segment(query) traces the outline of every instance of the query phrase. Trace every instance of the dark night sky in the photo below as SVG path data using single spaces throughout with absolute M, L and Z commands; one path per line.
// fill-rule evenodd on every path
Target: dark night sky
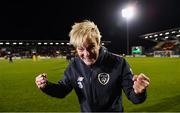
M 117 0 L 61 0 L 53 1 L 55 0 L 44 1 L 40 1 L 38 0 L 34 1 L 30 0 L 18 1 L 13 1 L 9 1 L 1 2 L 1 12 L 0 19 L 1 17 L 0 26 L 0 39 L 7 40 L 38 40 L 69 40 L 68 34 L 71 28 L 71 26 L 74 22 L 78 22 L 82 20 L 87 19 L 95 22 L 98 26 L 101 32 L 102 36 L 102 40 L 111 40 L 110 48 L 114 51 L 118 51 L 125 52 L 126 44 L 126 21 L 117 13 L 128 3 L 135 4 L 138 13 L 136 18 L 129 22 L 130 46 L 137 45 L 141 45 L 146 46 L 151 43 L 137 37 L 143 34 L 169 29 L 177 27 L 180 27 L 180 6 L 179 8 L 180 0 Z

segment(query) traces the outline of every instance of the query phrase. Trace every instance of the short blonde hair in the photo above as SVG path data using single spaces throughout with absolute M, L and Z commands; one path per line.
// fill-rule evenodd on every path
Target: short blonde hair
M 93 24 L 95 23 L 88 20 L 86 20 L 84 21 L 79 23 L 75 23 L 72 27 L 72 29 L 69 34 L 70 40 L 70 44 L 71 44 L 75 47 L 82 46 L 82 44 L 84 40 L 84 39 L 89 38 L 89 39 L 96 38 L 97 43 L 100 44 L 100 42 L 101 36 L 98 28 L 97 25 Z

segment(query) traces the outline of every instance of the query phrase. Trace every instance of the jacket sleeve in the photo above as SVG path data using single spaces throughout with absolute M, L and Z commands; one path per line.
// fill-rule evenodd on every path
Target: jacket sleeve
M 121 85 L 122 87 L 124 92 L 129 100 L 131 100 L 134 104 L 138 104 L 144 102 L 147 96 L 146 91 L 146 90 L 142 93 L 141 94 L 137 94 L 134 92 L 133 85 L 134 83 L 132 79 L 133 78 L 133 74 L 131 70 L 129 65 L 125 59 L 123 59 L 121 67 L 122 69 L 122 71 L 121 76 L 122 74 Z
M 71 92 L 73 88 L 71 83 L 70 76 L 70 69 L 69 67 L 65 70 L 63 79 L 60 80 L 57 84 L 49 82 L 47 84 L 45 88 L 41 89 L 43 92 L 50 96 L 60 98 L 64 98 L 67 94 Z

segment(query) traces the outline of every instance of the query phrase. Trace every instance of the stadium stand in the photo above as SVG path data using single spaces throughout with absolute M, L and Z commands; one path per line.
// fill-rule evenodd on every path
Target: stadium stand
M 152 50 L 152 51 L 154 56 L 163 57 L 172 57 L 174 56 L 179 57 L 180 55 L 180 28 L 172 28 L 174 29 L 170 29 L 162 31 L 151 33 L 146 34 L 139 36 L 142 38 L 146 40 L 150 40 L 151 41 L 156 42 L 156 45 L 150 49 Z M 151 53 L 147 53 L 145 54 L 149 54 Z
M 39 55 L 45 57 L 62 57 L 71 56 L 71 57 L 75 55 L 76 54 L 74 49 L 73 46 L 70 45 L 69 41 L 63 40 L 0 40 L 0 58 L 5 57 L 5 58 L 9 56 L 9 55 L 13 55 L 13 57 L 20 58 L 32 58 L 34 54 L 35 56 Z M 107 45 L 111 42 L 109 41 L 102 41 L 102 45 L 106 46 Z

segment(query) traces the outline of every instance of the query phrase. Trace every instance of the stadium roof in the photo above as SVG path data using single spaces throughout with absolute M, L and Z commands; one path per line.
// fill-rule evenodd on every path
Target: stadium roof
M 22 46 L 20 45 L 27 46 L 37 46 L 35 45 L 39 46 L 43 45 L 44 46 L 54 46 L 52 45 L 56 46 L 60 45 L 64 46 L 65 45 L 70 45 L 69 41 L 67 40 L 0 40 L 0 46 L 13 46 L 11 45 L 16 46 L 16 45 L 19 46 L 17 45 Z M 102 45 L 107 45 L 112 42 L 108 41 L 102 41 Z
M 157 42 L 164 41 L 175 40 L 179 40 L 180 38 L 180 27 L 176 28 L 175 28 L 161 31 L 152 33 L 145 34 L 140 36 L 140 38 L 146 39 L 152 41 Z

